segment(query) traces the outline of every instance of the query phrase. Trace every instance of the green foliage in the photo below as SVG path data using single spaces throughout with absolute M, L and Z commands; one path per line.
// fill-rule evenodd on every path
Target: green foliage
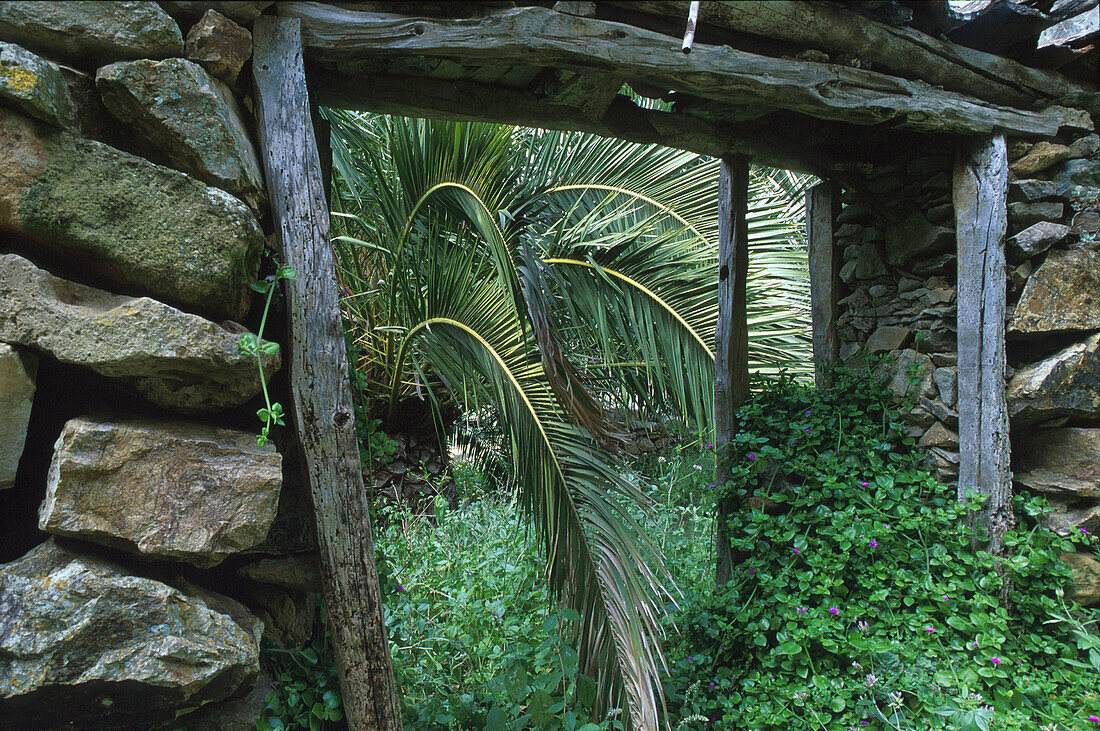
M 381 428 L 381 419 L 372 419 L 364 417 L 356 417 L 356 433 L 361 455 L 361 459 L 364 465 L 371 465 L 384 466 L 390 462 L 396 452 L 398 446 L 397 442 L 389 437 Z
M 262 341 L 267 318 L 278 280 L 296 278 L 296 271 L 287 265 L 278 265 L 274 274 L 251 284 L 250 288 L 266 296 L 264 308 L 257 334 L 247 333 L 241 336 L 238 342 L 241 353 L 255 357 L 257 364 L 265 406 L 257 411 L 257 415 L 263 425 L 257 439 L 258 446 L 262 447 L 267 444 L 272 425 L 285 426 L 283 418 L 284 414 L 282 405 L 278 402 L 272 402 L 269 396 L 263 367 L 262 356 L 277 353 L 279 347 L 277 343 Z
M 1077 729 L 1088 714 L 1100 714 L 1100 695 L 1091 651 L 1097 639 L 1061 600 L 1069 572 L 1058 556 L 1090 536 L 1062 539 L 1044 529 L 1019 526 L 1006 537 L 1010 554 L 999 566 L 987 552 L 971 553 L 964 519 L 968 506 L 919 467 L 919 457 L 884 395 L 866 380 L 839 370 L 834 388 L 818 392 L 783 377 L 763 383 L 738 415 L 739 429 L 727 455 L 733 479 L 718 492 L 769 500 L 768 511 L 743 509 L 729 521 L 734 551 L 742 557 L 731 582 L 712 591 L 691 590 L 677 619 L 682 632 L 674 649 L 666 691 L 677 717 L 706 717 L 685 727 L 773 729 L 803 728 L 988 729 L 1036 728 L 1043 723 Z M 1017 515 L 1034 515 L 1043 508 L 1039 499 L 1018 499 Z M 1009 610 L 996 599 L 1007 578 Z
M 256 731 L 302 730 L 319 731 L 343 728 L 343 724 L 337 725 L 344 717 L 339 687 L 339 681 L 325 609 L 318 593 L 315 598 L 319 606 L 318 619 L 310 646 L 301 650 L 280 648 L 271 646 L 265 647 L 264 657 L 272 665 L 272 674 L 276 687 L 268 695 L 264 712 L 256 722 Z

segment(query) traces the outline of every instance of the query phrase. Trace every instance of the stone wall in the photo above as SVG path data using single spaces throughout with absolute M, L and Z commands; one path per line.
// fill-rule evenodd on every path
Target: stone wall
M 262 301 L 248 286 L 272 270 L 264 251 L 271 226 L 250 110 L 250 24 L 268 3 L 8 2 L 0 4 L 0 536 L 0 726 L 7 728 L 146 728 L 202 706 L 180 723 L 189 728 L 252 729 L 270 683 L 261 677 L 260 638 L 292 646 L 309 641 L 318 581 L 308 504 L 296 472 L 296 446 L 289 431 L 276 429 L 274 444 L 258 445 L 261 370 L 278 400 L 289 401 L 280 351 L 263 354 L 261 363 L 238 347 L 241 335 L 257 328 Z M 278 311 L 266 334 L 283 332 Z
M 1010 178 L 1008 205 L 1008 371 L 1006 375 L 1015 488 L 1047 497 L 1053 510 L 1039 521 L 1062 535 L 1092 535 L 1100 531 L 1100 339 L 1100 142 L 1088 113 L 1066 109 L 1058 139 L 1040 141 L 1009 140 Z M 951 190 L 952 158 L 949 149 L 912 155 L 904 164 L 876 169 L 856 190 L 843 190 L 834 236 L 841 264 L 838 328 L 841 359 L 850 365 L 874 368 L 874 374 L 911 407 L 904 413 L 910 434 L 925 451 L 925 464 L 946 483 L 957 484 L 959 463 L 956 318 L 956 248 Z M 1088 552 L 1066 555 L 1077 577 L 1078 601 L 1100 604 L 1100 561 Z

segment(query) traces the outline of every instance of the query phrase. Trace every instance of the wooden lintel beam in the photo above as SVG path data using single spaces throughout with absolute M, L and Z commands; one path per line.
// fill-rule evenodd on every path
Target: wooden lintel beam
M 819 50 L 840 52 L 857 58 L 876 67 L 909 79 L 918 79 L 989 102 L 1030 108 L 1036 101 L 1049 100 L 1084 88 L 1054 72 L 1031 68 L 1012 60 L 942 40 L 905 26 L 891 26 L 850 10 L 840 4 L 797 0 L 738 0 L 734 2 L 708 2 L 702 4 L 700 20 L 716 27 L 797 44 Z M 686 0 L 654 0 L 632 1 L 614 0 L 609 4 L 672 19 L 683 18 L 689 4 Z
M 443 56 L 495 64 L 533 64 L 586 72 L 611 73 L 704 98 L 737 104 L 754 103 L 825 119 L 864 125 L 887 124 L 907 129 L 982 135 L 1002 130 L 1017 134 L 1049 136 L 1057 133 L 1057 121 L 1034 112 L 996 106 L 924 83 L 839 65 L 794 61 L 757 55 L 725 47 L 695 45 L 691 54 L 682 54 L 676 39 L 630 25 L 567 15 L 537 6 L 514 8 L 476 19 L 446 19 L 360 12 L 318 3 L 290 2 L 279 4 L 280 14 L 301 19 L 307 54 L 332 67 L 369 58 L 403 56 L 418 57 Z
M 974 491 L 987 498 L 980 511 L 971 516 L 971 522 L 995 555 L 1003 551 L 1005 534 L 1014 526 L 1006 386 L 1005 321 L 1007 291 L 1004 242 L 1007 225 L 1007 190 L 1008 168 L 1005 137 L 998 136 L 962 146 L 955 161 L 953 191 L 958 253 L 958 401 L 960 448 L 959 500 L 965 500 L 968 491 Z
M 261 15 L 253 25 L 253 70 L 259 138 L 277 240 L 286 263 L 297 271 L 297 278 L 286 280 L 290 333 L 290 376 L 293 399 L 293 421 L 306 461 L 317 528 L 326 604 L 329 613 L 346 714 L 351 728 L 384 731 L 401 729 L 401 704 L 396 690 L 382 610 L 370 517 L 363 483 L 333 255 L 329 240 L 329 214 L 303 66 L 298 20 Z

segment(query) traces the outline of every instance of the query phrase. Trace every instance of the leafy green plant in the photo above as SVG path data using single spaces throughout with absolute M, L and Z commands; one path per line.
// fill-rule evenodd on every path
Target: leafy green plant
M 325 608 L 319 594 L 314 596 L 319 606 L 318 619 L 310 646 L 301 650 L 268 646 L 263 653 L 271 665 L 276 686 L 268 695 L 264 712 L 256 722 L 257 731 L 303 730 L 318 731 L 338 728 L 335 724 L 344 718 L 338 675 Z
M 239 337 L 238 346 L 242 353 L 256 358 L 265 406 L 257 411 L 257 415 L 263 425 L 257 439 L 258 446 L 263 447 L 268 443 L 271 428 L 273 424 L 284 426 L 284 413 L 282 405 L 278 402 L 272 402 L 269 395 L 263 367 L 262 354 L 272 355 L 278 351 L 279 345 L 274 342 L 266 342 L 262 340 L 267 319 L 277 282 L 284 279 L 296 279 L 296 271 L 287 265 L 278 265 L 274 274 L 251 284 L 250 288 L 266 296 L 265 303 L 257 334 L 247 333 Z

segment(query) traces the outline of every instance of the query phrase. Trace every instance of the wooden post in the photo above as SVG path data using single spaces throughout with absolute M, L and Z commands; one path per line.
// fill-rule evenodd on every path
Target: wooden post
M 838 311 L 837 299 L 838 287 L 837 259 L 833 235 L 838 196 L 832 183 L 820 183 L 809 190 L 806 195 L 806 210 L 808 261 L 810 276 L 813 357 L 815 366 L 815 386 L 820 389 L 826 387 L 829 369 L 838 361 L 839 349 L 836 326 Z
M 970 516 L 970 523 L 985 539 L 991 552 L 998 556 L 1003 550 L 1003 535 L 1014 526 L 1010 466 L 1009 425 L 1006 402 L 1005 318 L 1006 308 L 1006 276 L 1004 241 L 1007 225 L 1007 161 L 1005 136 L 1000 135 L 964 145 L 958 153 L 954 170 L 953 190 L 958 252 L 958 409 L 960 425 L 960 469 L 958 495 L 961 501 L 969 489 L 987 497 L 982 509 Z
M 734 414 L 748 396 L 748 334 L 746 304 L 746 286 L 748 259 L 746 218 L 748 201 L 749 157 L 739 155 L 723 157 L 721 161 L 718 196 L 719 216 L 719 277 L 718 290 L 719 306 L 716 335 L 715 386 L 715 427 L 716 483 L 720 489 L 728 482 L 730 473 L 728 447 L 734 432 Z M 735 499 L 731 496 L 719 498 L 717 507 L 718 519 L 716 542 L 716 579 L 719 585 L 726 583 L 731 577 L 734 559 L 726 529 L 726 522 L 737 506 Z
M 315 513 L 326 599 L 340 675 L 345 711 L 352 730 L 401 729 L 401 713 L 383 621 L 369 512 L 362 479 L 333 258 L 329 240 L 329 216 L 304 76 L 299 20 L 262 16 L 255 21 L 253 67 L 259 134 L 276 234 L 287 264 L 297 270 L 297 279 L 287 281 L 290 334 L 290 374 L 297 431 L 306 459 Z

